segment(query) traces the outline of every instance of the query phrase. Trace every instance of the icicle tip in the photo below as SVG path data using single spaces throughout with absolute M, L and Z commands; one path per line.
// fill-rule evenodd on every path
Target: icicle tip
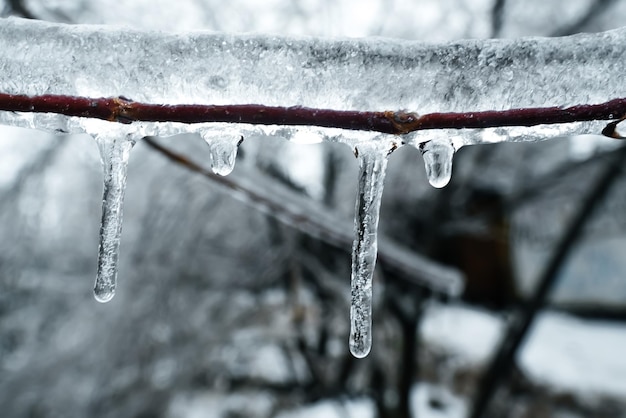
M 115 290 L 110 288 L 101 288 L 95 287 L 93 293 L 94 291 L 94 297 L 96 301 L 102 303 L 106 303 L 112 300 L 115 295 Z

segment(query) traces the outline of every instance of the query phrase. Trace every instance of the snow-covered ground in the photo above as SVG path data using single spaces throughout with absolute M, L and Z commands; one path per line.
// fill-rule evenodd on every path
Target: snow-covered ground
M 626 393 L 626 324 L 601 321 L 583 320 L 556 313 L 547 312 L 543 314 L 531 333 L 528 342 L 522 351 L 519 359 L 521 367 L 531 378 L 539 383 L 545 383 L 557 390 L 572 391 L 587 395 L 604 394 L 624 398 Z
M 626 394 L 626 358 L 623 353 L 626 342 L 626 325 L 596 320 L 583 320 L 555 312 L 545 312 L 539 316 L 538 320 L 521 352 L 518 364 L 531 380 L 546 385 L 555 392 L 572 392 L 582 395 L 604 395 L 622 397 Z M 420 329 L 422 340 L 425 344 L 453 356 L 457 364 L 473 367 L 480 367 L 488 361 L 499 341 L 504 325 L 504 319 L 490 312 L 463 305 L 452 305 L 433 304 L 428 307 Z M 469 401 L 452 393 L 446 387 L 423 383 L 414 385 L 411 396 L 411 406 L 415 416 L 422 418 L 463 418 L 468 414 Z M 375 406 L 370 399 L 329 399 L 281 413 L 279 418 L 369 418 L 375 416 Z M 241 402 L 243 398 L 237 395 L 198 393 L 179 398 L 171 405 L 169 418 L 209 418 L 218 417 Z M 268 347 L 258 352 L 259 360 L 249 364 L 255 377 L 272 381 L 287 374 L 286 365 L 278 352 Z M 269 411 L 273 404 L 271 398 L 260 393 L 246 398 L 246 403 L 254 404 L 259 402 L 255 412 Z
M 280 414 L 278 418 L 318 418 L 322 417 L 329 418 L 345 418 L 349 417 L 360 418 L 372 418 L 375 416 L 374 411 L 374 404 L 370 400 L 364 399 L 354 400 L 344 402 L 332 400 L 327 400 L 296 410 Z
M 503 326 L 503 322 L 501 318 L 487 311 L 475 309 L 460 305 L 452 306 L 433 304 L 427 308 L 420 330 L 422 337 L 426 343 L 452 355 L 458 356 L 459 360 L 466 363 L 477 364 L 485 362 L 499 340 Z
M 626 396 L 626 357 L 623 352 L 626 345 L 626 324 L 605 321 L 580 319 L 549 311 L 541 314 L 520 353 L 519 362 L 521 369 L 534 381 L 545 384 L 557 391 L 572 391 L 582 394 L 602 394 L 620 397 Z M 422 324 L 421 331 L 424 341 L 457 356 L 461 362 L 482 363 L 488 359 L 500 338 L 504 322 L 502 318 L 491 313 L 463 306 L 452 306 L 434 305 L 429 308 Z
M 236 396 L 204 393 L 185 396 L 177 398 L 172 404 L 169 411 L 168 418 L 220 418 L 227 415 L 233 408 L 239 411 L 245 411 L 251 416 L 263 416 L 268 413 L 273 403 L 270 397 L 258 394 L 244 397 L 240 395 Z M 427 384 L 419 384 L 414 386 L 411 395 L 411 407 L 414 415 L 423 418 L 463 418 L 467 413 L 467 405 L 466 401 L 452 394 L 444 388 Z M 337 399 L 324 400 L 316 403 L 280 413 L 276 418 L 375 418 L 375 405 L 371 400 L 363 398 L 347 400 Z M 433 399 L 439 400 L 444 407 L 438 407 L 432 403 Z M 246 409 L 241 406 L 246 405 L 253 405 Z

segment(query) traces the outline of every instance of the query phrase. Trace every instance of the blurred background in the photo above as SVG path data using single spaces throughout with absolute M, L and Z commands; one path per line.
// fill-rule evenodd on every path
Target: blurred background
M 626 417 L 626 217 L 626 174 L 614 168 L 623 156 L 618 141 L 594 136 L 555 139 L 539 143 L 496 144 L 463 148 L 456 154 L 452 182 L 444 189 L 432 189 L 426 178 L 420 153 L 403 147 L 391 156 L 380 220 L 381 245 L 375 281 L 374 347 L 368 358 L 356 361 L 348 351 L 351 232 L 358 168 L 351 150 L 338 144 L 303 145 L 275 138 L 244 141 L 230 182 L 245 185 L 275 207 L 302 207 L 316 226 L 304 233 L 283 216 L 279 219 L 238 197 L 224 184 L 167 158 L 167 152 L 183 153 L 208 168 L 209 150 L 198 137 L 155 138 L 138 144 L 131 153 L 117 296 L 107 305 L 93 299 L 103 178 L 95 140 L 85 136 L 54 136 L 36 131 L 2 127 L 0 145 L 0 400 L 2 417 L 162 417 L 166 418 L 305 417 Z M 178 0 L 94 1 L 80 0 L 5 0 L 0 2 L 2 14 L 69 23 L 94 23 L 170 31 L 205 30 L 324 37 L 379 36 L 430 41 L 496 37 L 557 36 L 621 27 L 626 17 L 626 2 L 606 0 L 530 1 L 482 0 L 331 0 Z M 465 292 L 459 297 L 420 277 L 416 263 L 436 276 L 448 267 L 464 276 Z M 400 251 L 407 263 L 386 262 Z

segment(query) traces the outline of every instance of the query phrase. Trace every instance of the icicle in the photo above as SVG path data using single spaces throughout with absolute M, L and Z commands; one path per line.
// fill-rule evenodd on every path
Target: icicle
M 349 343 L 351 352 L 355 357 L 360 358 L 366 357 L 371 348 L 372 340 L 372 281 L 377 255 L 377 231 L 383 186 L 387 163 L 387 157 L 390 152 L 374 145 L 359 145 L 355 149 L 355 154 L 359 160 L 360 168 L 355 220 L 355 240 L 353 245 L 351 285 L 351 307 L 350 316 L 351 326 Z
M 218 132 L 214 130 L 204 129 L 199 133 L 209 146 L 210 150 L 212 171 L 216 174 L 223 176 L 230 174 L 234 168 L 239 145 L 243 142 L 243 138 L 240 134 L 227 131 L 222 132 Z
M 126 184 L 128 157 L 135 142 L 129 135 L 115 138 L 107 136 L 95 136 L 99 148 L 104 174 L 104 186 L 97 273 L 94 290 L 95 299 L 99 302 L 104 303 L 110 301 L 115 295 L 119 246 L 122 226 L 123 201 Z
M 451 178 L 453 157 L 455 151 L 453 146 L 447 139 L 436 139 L 420 144 L 419 148 L 423 156 L 426 172 L 429 182 L 434 187 L 441 188 L 447 185 Z

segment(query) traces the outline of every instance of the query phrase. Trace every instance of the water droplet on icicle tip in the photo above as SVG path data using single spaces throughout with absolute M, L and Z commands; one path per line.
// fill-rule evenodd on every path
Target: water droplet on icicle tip
M 113 137 L 108 136 L 95 136 L 99 148 L 104 174 L 104 185 L 101 223 L 99 237 L 98 265 L 94 291 L 94 296 L 97 301 L 103 303 L 110 301 L 115 296 L 118 266 L 118 258 L 122 226 L 123 202 L 126 185 L 128 160 L 130 152 L 135 142 L 130 136 Z
M 243 142 L 243 138 L 240 134 L 228 132 L 221 132 L 213 130 L 203 130 L 199 133 L 209 146 L 210 150 L 212 171 L 221 176 L 225 176 L 231 173 L 234 168 L 236 160 L 239 145 Z
M 372 283 L 377 254 L 377 232 L 380 207 L 389 150 L 383 150 L 380 145 L 365 144 L 356 146 L 360 166 L 355 219 L 355 240 L 353 246 L 351 284 L 351 299 L 350 320 L 351 324 L 349 344 L 351 353 L 358 358 L 366 357 L 371 350 L 372 340 Z
M 423 156 L 427 176 L 430 184 L 434 187 L 441 188 L 447 185 L 451 179 L 452 171 L 453 158 L 455 150 L 451 143 L 444 139 L 436 139 L 420 144 L 419 148 Z

